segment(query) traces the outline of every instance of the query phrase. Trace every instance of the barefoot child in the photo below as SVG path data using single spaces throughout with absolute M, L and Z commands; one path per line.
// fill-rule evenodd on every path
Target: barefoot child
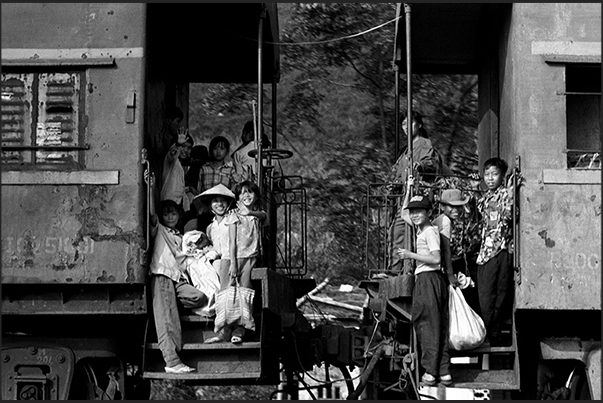
M 154 239 L 153 253 L 150 267 L 153 313 L 159 346 L 166 364 L 165 371 L 169 373 L 187 373 L 196 371 L 182 362 L 178 354 L 182 347 L 182 335 L 178 304 L 179 303 L 185 308 L 193 309 L 204 307 L 208 302 L 206 295 L 188 283 L 184 274 L 185 268 L 184 261 L 187 257 L 182 251 L 182 236 L 176 228 L 180 215 L 180 208 L 174 200 L 164 200 L 161 204 L 161 224 L 155 211 L 154 197 L 150 197 L 150 213 L 151 235 Z M 154 175 L 149 176 L 145 171 L 145 180 L 150 181 L 151 193 L 154 187 Z

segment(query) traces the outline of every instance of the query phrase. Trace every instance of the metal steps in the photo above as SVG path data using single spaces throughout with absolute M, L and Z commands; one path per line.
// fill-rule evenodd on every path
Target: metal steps
M 234 344 L 228 342 L 205 344 L 204 341 L 216 335 L 214 331 L 214 320 L 210 317 L 195 315 L 181 315 L 183 345 L 179 355 L 184 363 L 196 369 L 196 373 L 180 374 L 169 374 L 164 371 L 164 363 L 158 343 L 154 341 L 145 344 L 146 358 L 146 363 L 143 377 L 150 379 L 173 379 L 195 381 L 206 381 L 227 380 L 237 383 L 253 383 L 260 377 L 261 369 L 261 344 L 256 332 L 247 332 L 244 343 Z M 256 321 L 260 319 L 258 314 Z
M 454 384 L 448 386 L 454 388 L 485 389 L 494 390 L 519 390 L 520 386 L 519 377 L 519 367 L 515 323 L 511 318 L 503 325 L 503 333 L 509 336 L 510 346 L 491 346 L 488 341 L 474 349 L 461 351 L 448 350 L 452 360 L 459 357 L 466 357 L 470 359 L 470 364 L 457 364 L 451 363 L 450 369 Z
M 502 390 L 516 390 L 517 381 L 514 369 L 494 370 L 464 369 L 451 369 L 453 384 L 447 387 L 458 388 L 479 389 Z
M 517 345 L 514 320 L 510 318 L 503 324 L 502 332 L 508 337 L 509 346 L 491 346 L 488 341 L 474 349 L 459 351 L 450 349 L 449 353 L 452 361 L 450 367 L 453 383 L 448 388 L 484 389 L 493 390 L 520 390 L 519 369 Z M 399 275 L 398 277 L 386 277 L 379 279 L 366 280 L 360 283 L 360 287 L 365 289 L 370 296 L 369 307 L 378 314 L 381 320 L 385 319 L 386 313 L 404 322 L 411 323 L 412 319 L 411 315 L 412 299 L 409 291 L 412 287 Z
M 282 351 L 282 329 L 287 320 L 295 317 L 295 301 L 292 297 L 294 293 L 290 280 L 286 277 L 266 268 L 255 268 L 252 273 L 252 284 L 256 291 L 253 308 L 256 331 L 246 331 L 243 343 L 233 344 L 229 342 L 205 344 L 204 341 L 214 336 L 214 317 L 200 316 L 185 310 L 181 312 L 182 346 L 179 356 L 186 365 L 196 368 L 196 372 L 184 374 L 169 374 L 164 371 L 165 363 L 158 344 L 154 325 L 151 320 L 147 326 L 143 362 L 143 379 L 165 379 L 189 381 L 196 384 L 275 384 L 279 382 L 280 368 L 279 358 Z

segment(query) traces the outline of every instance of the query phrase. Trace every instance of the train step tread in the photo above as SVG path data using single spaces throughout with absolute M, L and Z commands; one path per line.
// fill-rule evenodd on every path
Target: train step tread
M 143 379 L 184 380 L 192 381 L 203 380 L 220 380 L 229 379 L 233 380 L 240 379 L 254 380 L 260 377 L 260 372 L 234 373 L 221 373 L 217 374 L 211 373 L 203 373 L 195 372 L 183 374 L 175 374 L 163 372 L 143 372 Z
M 499 354 L 512 353 L 516 351 L 515 346 L 496 347 L 492 347 L 488 344 L 482 344 L 476 348 L 467 350 L 455 350 L 449 349 L 449 354 L 452 356 L 465 356 L 479 354 Z
M 223 343 L 216 343 L 212 344 L 198 343 L 186 343 L 182 345 L 182 350 L 239 350 L 260 349 L 262 343 L 258 342 L 244 342 L 239 344 L 235 344 L 227 342 Z M 154 350 L 159 350 L 159 343 L 147 343 L 146 348 Z
M 497 370 L 461 369 L 457 369 L 451 368 L 451 372 L 453 383 L 449 387 L 458 388 L 481 389 L 504 390 L 519 390 L 519 383 L 515 371 L 511 369 Z
M 181 322 L 198 322 L 213 323 L 215 319 L 215 316 L 204 316 L 193 314 L 195 315 L 180 315 L 180 318 Z

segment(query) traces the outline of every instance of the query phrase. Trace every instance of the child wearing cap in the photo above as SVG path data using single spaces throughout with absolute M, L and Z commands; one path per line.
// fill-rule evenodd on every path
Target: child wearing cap
M 411 313 L 413 326 L 417 335 L 421 351 L 420 364 L 426 370 L 421 379 L 423 384 L 429 386 L 435 385 L 438 379 L 443 385 L 448 385 L 453 381 L 449 370 L 450 360 L 448 349 L 449 318 L 448 303 L 448 286 L 441 270 L 440 236 L 437 227 L 433 226 L 429 219 L 431 204 L 428 197 L 423 195 L 416 195 L 410 198 L 410 192 L 415 179 L 410 174 L 401 217 L 408 223 L 415 226 L 417 231 L 416 244 L 416 253 L 403 249 L 398 249 L 398 253 L 401 259 L 413 259 L 417 261 L 417 266 L 415 270 L 415 284 L 413 289 Z
M 458 222 L 464 214 L 464 206 L 469 202 L 469 197 L 463 198 L 461 191 L 458 189 L 445 189 L 442 193 L 440 199 L 440 205 L 443 213 L 433 220 L 433 225 L 438 227 L 441 237 L 441 244 L 443 255 L 444 265 L 450 284 L 456 287 L 459 283 L 455 275 L 460 271 L 465 273 L 465 268 L 463 263 L 462 236 L 462 222 Z

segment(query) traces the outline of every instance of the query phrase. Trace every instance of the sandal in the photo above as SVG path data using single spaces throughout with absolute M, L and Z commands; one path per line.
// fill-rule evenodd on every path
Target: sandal
M 241 337 L 237 336 L 232 336 L 231 341 L 231 343 L 236 344 L 242 343 L 242 341 L 243 341 Z
M 204 341 L 204 344 L 208 344 L 223 343 L 227 341 L 225 340 L 219 336 L 214 336 Z

